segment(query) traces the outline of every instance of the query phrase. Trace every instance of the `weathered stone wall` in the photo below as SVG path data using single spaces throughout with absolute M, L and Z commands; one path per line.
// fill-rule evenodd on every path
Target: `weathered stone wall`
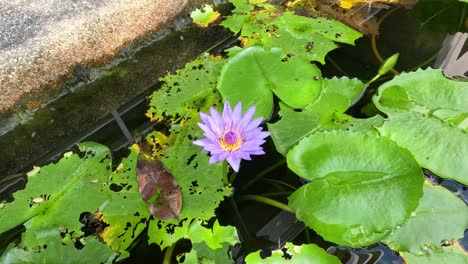
M 61 87 L 61 81 L 69 78 L 77 65 L 91 66 L 104 64 L 112 59 L 123 47 L 135 40 L 155 31 L 160 27 L 172 19 L 188 4 L 190 0 L 0 0 L 0 117 L 1 113 L 11 109 L 20 98 L 26 94 L 35 92 L 45 87 Z M 29 101 L 28 108 L 34 109 L 45 103 L 47 99 L 38 99 Z

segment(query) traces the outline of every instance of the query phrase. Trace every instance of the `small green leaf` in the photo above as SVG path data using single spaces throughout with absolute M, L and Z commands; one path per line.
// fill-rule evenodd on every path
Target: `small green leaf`
M 229 1 L 235 6 L 235 8 L 232 12 L 233 14 L 229 16 L 227 16 L 221 23 L 221 25 L 229 29 L 235 34 L 239 33 L 242 29 L 245 24 L 249 22 L 250 12 L 253 10 L 254 6 L 248 3 L 247 0 L 233 0 Z
M 389 116 L 383 126 L 378 128 L 379 132 L 384 136 L 393 140 L 401 146 L 409 149 L 421 166 L 426 168 L 440 176 L 453 179 L 464 184 L 468 184 L 468 163 L 466 159 L 468 155 L 468 138 L 467 134 L 468 112 L 468 85 L 464 82 L 453 81 L 444 77 L 441 70 L 427 69 L 409 73 L 403 73 L 379 87 L 378 94 L 372 98 L 377 108 Z
M 422 185 L 424 181 L 421 169 L 409 152 L 388 139 L 360 133 L 340 131 L 335 131 L 314 134 L 303 139 L 288 153 L 287 158 L 288 167 L 300 177 L 314 181 L 299 188 L 289 198 L 289 205 L 295 210 L 297 218 L 313 229 L 327 241 L 354 247 L 366 246 L 379 241 L 386 237 L 395 228 L 402 225 L 408 218 L 417 205 L 422 195 Z
M 201 221 L 197 221 L 191 224 L 189 228 L 189 232 L 188 237 L 193 243 L 205 243 L 210 249 L 214 250 L 222 248 L 224 243 L 228 243 L 232 245 L 240 241 L 239 240 L 237 234 L 236 228 L 231 226 L 220 226 L 218 221 L 216 220 L 213 225 L 213 229 L 209 229 L 201 225 L 202 223 Z
M 283 251 L 280 249 L 273 251 L 271 256 L 263 259 L 260 255 L 260 251 L 253 252 L 248 255 L 245 260 L 247 264 L 284 264 L 282 263 L 300 264 L 304 263 L 311 264 L 337 264 L 341 263 L 339 259 L 332 255 L 327 254 L 326 251 L 314 244 L 305 244 L 297 246 L 289 242 L 284 245 Z
M 191 241 L 192 245 L 192 251 L 185 255 L 185 263 L 234 263 L 229 247 L 239 242 L 236 228 L 231 226 L 220 226 L 216 219 L 211 229 L 204 227 L 201 221 L 196 221 L 190 225 L 187 236 Z
M 424 184 L 424 194 L 418 206 L 409 219 L 405 224 L 398 228 L 387 238 L 383 242 L 389 245 L 394 251 L 400 251 L 409 252 L 416 255 L 424 254 L 426 248 L 441 248 L 441 241 L 452 241 L 463 237 L 465 229 L 468 227 L 468 209 L 466 205 L 462 200 L 443 187 Z
M 329 52 L 339 46 L 334 42 L 340 42 L 349 44 L 353 44 L 356 39 L 362 36 L 362 34 L 336 20 L 321 18 L 312 18 L 296 15 L 292 11 L 287 11 L 281 16 L 269 25 L 265 26 L 267 33 L 263 42 L 266 47 L 278 47 L 282 49 L 285 54 L 293 54 L 305 58 L 310 61 L 317 61 L 325 65 L 325 55 Z
M 214 11 L 211 5 L 205 4 L 203 8 L 201 9 L 197 9 L 190 14 L 190 15 L 196 25 L 203 27 L 208 27 L 209 24 L 215 21 L 219 18 L 220 14 L 219 12 Z
M 289 29 L 287 25 L 278 21 L 273 27 L 278 27 L 276 28 L 272 37 L 266 38 L 264 45 L 267 48 L 278 47 L 283 50 L 284 55 L 290 55 L 299 56 L 311 61 L 317 61 L 325 65 L 325 56 L 329 52 L 338 47 L 333 41 L 318 33 L 314 32 L 307 32 L 300 34 Z
M 235 34 L 239 33 L 244 25 L 248 20 L 249 19 L 249 15 L 247 14 L 235 14 L 237 15 L 232 15 L 225 18 L 221 23 L 221 25 L 227 28 L 228 28 Z
M 245 107 L 256 105 L 257 109 L 256 116 L 260 117 L 268 118 L 272 112 L 273 104 L 273 91 L 279 98 L 292 107 L 299 108 L 304 107 L 315 100 L 319 95 L 321 87 L 321 78 L 319 69 L 307 61 L 298 57 L 294 57 L 289 59 L 283 58 L 281 50 L 277 49 L 273 49 L 268 52 L 261 47 L 254 46 L 246 49 L 238 53 L 228 61 L 222 69 L 218 84 L 218 89 L 223 97 L 233 102 L 242 102 Z

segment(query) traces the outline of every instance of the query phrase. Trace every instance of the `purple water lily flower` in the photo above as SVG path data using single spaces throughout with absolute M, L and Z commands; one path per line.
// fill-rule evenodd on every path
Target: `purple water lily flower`
M 252 119 L 256 109 L 253 105 L 242 117 L 242 107 L 240 101 L 232 111 L 230 103 L 226 100 L 222 114 L 221 116 L 213 106 L 210 110 L 211 116 L 207 114 L 199 112 L 203 123 L 198 123 L 198 125 L 204 132 L 205 139 L 195 140 L 194 144 L 203 147 L 205 151 L 209 152 L 211 155 L 209 162 L 210 164 L 226 160 L 230 165 L 234 171 L 238 172 L 240 165 L 241 159 L 250 160 L 250 155 L 260 155 L 265 154 L 261 146 L 270 133 L 262 130 L 259 126 L 263 118 Z

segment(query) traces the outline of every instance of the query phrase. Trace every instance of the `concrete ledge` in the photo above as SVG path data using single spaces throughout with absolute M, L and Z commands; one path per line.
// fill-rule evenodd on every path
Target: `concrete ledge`
M 10 110 L 23 95 L 48 87 L 60 87 L 63 81 L 71 77 L 75 67 L 82 64 L 86 67 L 106 64 L 121 50 L 128 44 L 137 39 L 154 32 L 163 25 L 174 18 L 188 4 L 189 0 L 106 0 L 100 1 L 86 0 L 37 0 L 31 1 L 23 0 L 5 1 L 1 0 L 0 8 L 0 113 Z M 29 102 L 27 106 L 31 111 L 48 102 L 43 99 Z

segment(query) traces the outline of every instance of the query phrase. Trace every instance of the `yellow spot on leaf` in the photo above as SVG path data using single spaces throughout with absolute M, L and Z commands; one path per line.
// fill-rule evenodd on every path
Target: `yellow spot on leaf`
M 206 3 L 202 9 L 197 9 L 190 14 L 192 15 L 190 15 L 193 20 L 195 24 L 201 27 L 208 27 L 209 24 L 215 21 L 220 17 L 220 13 L 213 10 L 213 8 L 209 5 L 207 4 Z
M 34 198 L 32 201 L 32 203 L 37 204 L 41 203 L 45 200 L 41 197 L 37 197 L 39 198 Z
M 40 171 L 40 167 L 36 166 L 33 166 L 33 170 L 32 170 L 26 174 L 28 175 L 26 176 L 30 177 L 34 176 Z

